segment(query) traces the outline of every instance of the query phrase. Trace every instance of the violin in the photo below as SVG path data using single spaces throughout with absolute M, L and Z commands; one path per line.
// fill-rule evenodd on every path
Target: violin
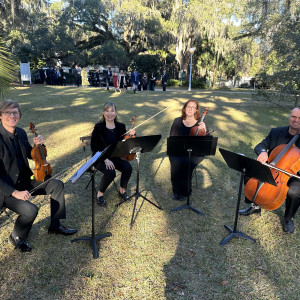
M 134 138 L 137 136 L 135 135 L 130 134 L 130 132 L 134 127 L 135 122 L 135 118 L 134 115 L 130 121 L 131 126 L 131 130 L 130 128 L 129 133 L 125 135 L 123 139 L 125 140 L 130 138 Z M 134 159 L 135 158 L 135 154 L 129 154 L 123 158 L 126 159 L 128 161 L 130 161 Z
M 50 164 L 46 161 L 47 152 L 46 147 L 45 145 L 37 144 L 39 145 L 34 145 L 34 146 L 31 151 L 31 156 L 35 163 L 34 176 L 37 181 L 42 182 L 46 179 L 47 180 L 52 174 L 52 168 Z M 35 126 L 31 121 L 29 125 L 30 130 L 34 133 L 37 138 L 38 135 Z
M 207 113 L 209 108 L 207 107 L 206 107 L 204 112 L 203 113 L 201 118 L 198 122 L 198 125 L 192 127 L 190 131 L 190 136 L 205 136 L 207 134 L 205 129 L 201 128 L 200 130 L 200 126 L 199 126 L 201 122 L 203 122 L 204 119 Z
M 272 150 L 267 161 L 269 162 L 264 164 L 268 166 L 272 169 L 271 172 L 277 185 L 276 187 L 272 185 L 263 183 L 254 178 L 250 178 L 245 185 L 244 190 L 245 196 L 251 201 L 262 208 L 268 210 L 274 210 L 280 207 L 284 203 L 288 189 L 287 183 L 290 177 L 290 176 L 300 178 L 296 175 L 300 167 L 300 149 L 294 145 L 300 134 L 296 134 L 288 144 L 283 144 L 276 147 Z

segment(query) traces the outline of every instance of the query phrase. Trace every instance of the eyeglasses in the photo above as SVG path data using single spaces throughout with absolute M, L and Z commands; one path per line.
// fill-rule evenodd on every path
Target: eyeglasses
M 6 112 L 1 112 L 4 116 L 8 117 L 12 115 L 15 117 L 19 116 L 21 114 L 18 112 L 4 111 Z
M 292 116 L 289 117 L 294 120 L 300 119 L 300 117 Z
M 188 109 L 196 110 L 197 107 L 193 106 L 186 106 L 187 110 Z

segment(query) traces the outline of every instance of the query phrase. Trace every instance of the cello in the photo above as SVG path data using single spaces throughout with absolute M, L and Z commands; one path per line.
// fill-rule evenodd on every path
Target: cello
M 251 201 L 262 208 L 268 210 L 274 210 L 280 207 L 284 203 L 289 187 L 286 185 L 290 177 L 300 178 L 300 177 L 295 174 L 300 170 L 300 149 L 293 144 L 298 140 L 299 134 L 296 134 L 288 144 L 283 144 L 276 147 L 272 150 L 267 161 L 269 162 L 264 164 L 268 166 L 272 169 L 271 172 L 276 182 L 277 186 L 267 184 L 260 182 L 256 179 L 250 178 L 245 185 L 244 192 L 245 196 Z
M 35 163 L 34 176 L 37 181 L 42 182 L 46 179 L 47 180 L 52 174 L 52 169 L 51 165 L 47 162 L 46 158 L 47 154 L 46 146 L 44 145 L 39 144 L 37 145 L 35 144 L 31 151 L 31 156 Z M 36 137 L 38 136 L 35 126 L 32 122 L 30 122 L 29 127 Z

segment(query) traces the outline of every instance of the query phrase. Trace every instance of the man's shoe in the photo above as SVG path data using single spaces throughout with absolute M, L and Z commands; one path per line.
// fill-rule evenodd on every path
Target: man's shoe
M 174 193 L 172 197 L 173 200 L 183 201 L 185 197 L 185 196 L 178 194 Z
M 67 228 L 62 225 L 57 226 L 59 227 L 51 227 L 51 225 L 48 229 L 48 233 L 51 234 L 59 234 L 67 236 L 68 235 L 72 235 L 76 233 L 77 231 L 77 229 L 73 229 Z
M 129 199 L 129 197 L 125 191 L 122 195 L 119 191 L 119 196 L 122 200 L 126 200 L 125 201 Z
M 283 227 L 284 232 L 291 233 L 295 232 L 294 231 L 294 223 L 293 219 L 292 219 L 288 221 L 284 220 Z
M 261 208 L 257 206 L 250 206 L 244 209 L 239 210 L 239 214 L 242 215 L 248 216 L 252 214 L 260 214 L 261 212 Z
M 106 206 L 106 202 L 103 196 L 99 196 L 98 198 L 97 196 L 97 202 L 99 206 L 105 207 Z
M 31 247 L 26 241 L 19 237 L 14 237 L 11 233 L 8 240 L 14 245 L 16 249 L 20 249 L 21 252 L 29 252 L 33 249 Z

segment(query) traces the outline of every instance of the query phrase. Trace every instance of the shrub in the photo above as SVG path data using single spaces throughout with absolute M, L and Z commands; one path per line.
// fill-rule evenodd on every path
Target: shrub
M 170 79 L 167 81 L 167 85 L 170 86 L 182 86 L 181 81 L 182 80 Z
M 192 78 L 191 87 L 194 88 L 207 89 L 208 87 L 206 83 L 204 78 L 199 78 L 201 79 L 195 79 L 193 80 Z M 185 80 L 184 82 L 183 80 L 183 86 L 189 86 L 189 80 Z

